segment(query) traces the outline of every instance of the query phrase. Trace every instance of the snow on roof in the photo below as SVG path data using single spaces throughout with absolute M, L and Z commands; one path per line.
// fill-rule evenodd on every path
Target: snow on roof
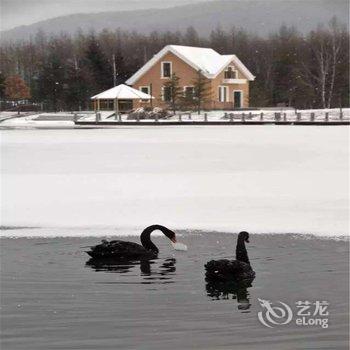
M 210 48 L 206 48 L 172 45 L 166 46 L 142 67 L 130 78 L 125 83 L 132 85 L 157 62 L 162 57 L 169 52 L 171 52 L 198 71 L 201 70 L 204 76 L 210 79 L 215 78 L 232 60 L 237 67 L 238 67 L 248 80 L 254 80 L 255 78 L 239 59 L 234 55 L 222 55 Z
M 179 57 L 184 59 L 188 61 L 195 65 L 205 73 L 212 75 L 216 74 L 221 68 L 230 62 L 230 57 L 221 55 L 212 49 L 210 48 L 203 48 L 193 47 L 179 46 L 171 45 L 170 48 L 176 52 Z
M 146 99 L 151 99 L 155 98 L 148 94 L 142 92 L 124 84 L 120 84 L 120 85 L 114 87 L 98 94 L 90 98 L 93 99 Z

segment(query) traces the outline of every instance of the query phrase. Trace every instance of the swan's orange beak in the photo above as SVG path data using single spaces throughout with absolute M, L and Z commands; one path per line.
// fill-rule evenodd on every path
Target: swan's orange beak
M 177 243 L 176 237 L 174 237 L 170 240 L 174 243 Z

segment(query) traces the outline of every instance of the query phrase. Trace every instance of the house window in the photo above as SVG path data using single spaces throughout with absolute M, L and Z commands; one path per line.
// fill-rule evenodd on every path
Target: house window
M 228 102 L 228 90 L 227 86 L 219 86 L 219 101 L 222 102 Z
M 194 87 L 192 86 L 184 86 L 184 95 L 185 97 L 190 99 L 194 97 Z
M 140 91 L 146 94 L 150 94 L 150 87 L 148 86 L 140 86 L 139 89 Z
M 163 97 L 163 101 L 168 102 L 172 101 L 171 100 L 171 87 L 164 87 L 162 88 L 163 92 L 162 97 Z
M 164 78 L 170 78 L 172 73 L 172 66 L 171 62 L 162 62 L 161 65 L 161 77 Z
M 236 79 L 237 77 L 237 71 L 231 66 L 227 67 L 227 68 L 224 73 L 224 78 L 227 79 Z

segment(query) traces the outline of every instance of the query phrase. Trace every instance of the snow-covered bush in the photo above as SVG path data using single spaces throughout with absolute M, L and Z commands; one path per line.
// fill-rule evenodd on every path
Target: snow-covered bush
M 158 107 L 153 108 L 153 110 L 149 107 L 140 107 L 128 115 L 127 119 L 130 120 L 154 119 L 159 119 L 166 118 L 169 114 L 170 113 L 166 110 Z

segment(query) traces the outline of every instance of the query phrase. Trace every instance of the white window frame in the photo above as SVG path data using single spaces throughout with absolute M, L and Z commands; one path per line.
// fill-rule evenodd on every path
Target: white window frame
M 224 72 L 224 79 L 238 79 L 238 71 L 235 67 L 235 66 L 230 65 L 228 66 L 227 66 Z M 229 69 L 227 68 L 232 68 L 232 72 L 235 72 L 236 73 L 236 77 L 234 78 L 225 78 L 225 72 Z
M 150 86 L 148 85 L 146 86 L 139 86 L 139 91 L 144 92 L 142 90 L 143 88 L 147 88 L 147 94 L 150 94 Z
M 162 99 L 162 101 L 165 102 L 171 102 L 171 98 L 169 101 L 166 101 L 164 98 L 164 92 L 165 88 L 163 85 L 161 89 L 162 93 L 162 97 L 161 95 Z
M 161 79 L 167 79 L 171 78 L 172 73 L 173 71 L 172 66 L 172 62 L 170 61 L 161 61 Z M 164 63 L 169 63 L 170 65 L 170 75 L 169 77 L 165 77 L 164 75 L 163 66 Z
M 193 92 L 193 96 L 194 94 L 194 86 L 192 85 L 186 85 L 188 86 L 184 86 L 183 89 L 183 95 L 186 96 L 186 88 L 192 88 Z
M 220 85 L 218 88 L 218 98 L 219 102 L 229 102 L 229 87 L 225 85 Z M 223 96 L 225 95 L 221 92 L 220 94 L 220 89 L 222 89 L 222 90 L 226 89 L 225 97 L 225 101 L 220 100 L 220 95 Z
M 232 94 L 233 108 L 235 103 L 234 97 L 235 99 L 234 95 L 235 97 L 235 92 L 239 92 L 241 93 L 240 96 L 241 96 L 240 99 L 240 108 L 243 108 L 244 94 L 243 90 L 233 90 Z

